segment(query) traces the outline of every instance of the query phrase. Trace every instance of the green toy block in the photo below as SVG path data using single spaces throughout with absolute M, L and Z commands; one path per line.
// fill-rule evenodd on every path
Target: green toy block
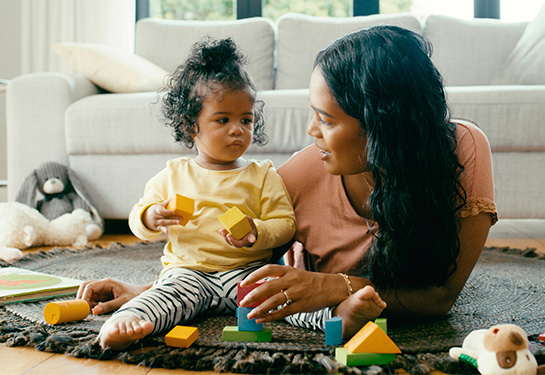
M 378 325 L 382 330 L 383 331 L 387 334 L 387 319 L 385 318 L 378 318 L 376 319 L 375 319 L 374 323 Z
M 223 328 L 222 336 L 222 340 L 225 341 L 251 342 L 270 342 L 272 339 L 272 327 L 264 327 L 262 331 L 239 331 L 237 326 L 227 326 Z
M 335 351 L 335 359 L 346 366 L 361 366 L 382 365 L 386 365 L 392 361 L 396 358 L 396 354 L 382 353 L 353 353 L 349 352 L 346 348 L 342 347 L 337 347 Z

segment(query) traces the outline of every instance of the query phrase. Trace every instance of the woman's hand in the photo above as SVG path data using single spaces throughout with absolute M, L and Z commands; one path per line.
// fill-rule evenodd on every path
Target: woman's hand
M 224 228 L 220 229 L 220 233 L 224 238 L 227 243 L 234 247 L 240 248 L 243 247 L 250 247 L 256 242 L 257 238 L 257 229 L 253 219 L 250 216 L 246 215 L 252 229 L 248 234 L 239 240 L 235 238 Z
M 343 301 L 348 295 L 345 282 L 341 275 L 311 272 L 287 266 L 273 265 L 267 265 L 250 274 L 241 284 L 242 287 L 247 287 L 265 278 L 276 278 L 270 280 L 248 293 L 240 303 L 240 306 L 247 306 L 267 296 L 265 301 L 249 313 L 248 318 L 256 319 L 256 323 L 269 322 L 283 318 L 294 313 L 315 311 L 327 307 L 336 305 Z M 285 305 L 277 310 L 276 310 L 281 305 Z
M 144 225 L 148 228 L 153 231 L 161 231 L 166 234 L 168 234 L 170 225 L 179 225 L 183 219 L 182 217 L 176 215 L 174 211 L 167 208 L 170 200 L 163 201 L 165 202 L 155 204 L 147 208 L 144 212 L 142 216 L 142 221 Z
M 85 300 L 89 305 L 93 314 L 96 315 L 107 313 L 115 310 L 122 306 L 122 305 L 151 287 L 151 283 L 147 285 L 130 284 L 122 281 L 110 278 L 105 279 L 89 281 L 83 283 L 78 290 L 76 298 Z

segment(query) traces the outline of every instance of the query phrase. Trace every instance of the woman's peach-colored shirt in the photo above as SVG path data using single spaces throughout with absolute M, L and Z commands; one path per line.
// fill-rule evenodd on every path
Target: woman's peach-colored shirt
M 348 201 L 340 175 L 330 175 L 325 169 L 316 146 L 312 145 L 293 155 L 291 159 L 281 166 L 278 170 L 293 201 L 297 223 L 296 242 L 285 256 L 287 264 L 304 269 L 329 273 L 348 272 L 357 265 L 364 252 L 371 244 L 373 237 L 372 232 L 379 230 L 378 225 L 359 216 Z M 457 126 L 456 135 L 458 143 L 456 151 L 459 161 L 465 168 L 461 176 L 461 183 L 467 193 L 467 202 L 460 212 L 461 217 L 473 216 L 483 212 L 490 214 L 492 226 L 497 220 L 497 213 L 494 201 L 494 187 L 490 147 L 485 134 L 474 124 L 462 121 L 456 121 Z

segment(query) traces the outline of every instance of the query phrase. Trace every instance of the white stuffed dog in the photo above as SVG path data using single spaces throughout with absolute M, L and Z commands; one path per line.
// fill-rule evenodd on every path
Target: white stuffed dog
M 50 221 L 37 210 L 19 202 L 10 202 L 8 203 L 0 203 L 0 259 L 7 261 L 14 261 L 20 259 L 22 255 L 20 250 L 39 245 L 74 246 L 84 246 L 87 242 L 87 226 L 93 221 L 88 211 L 77 209 L 71 213 L 62 215 Z
M 476 367 L 481 374 L 486 375 L 532 375 L 545 373 L 545 366 L 538 366 L 536 359 L 530 350 L 526 332 L 518 326 L 511 324 L 502 324 L 493 326 L 487 330 L 484 329 L 472 331 L 463 341 L 462 347 L 454 347 L 450 349 L 449 354 L 452 358 L 469 363 Z

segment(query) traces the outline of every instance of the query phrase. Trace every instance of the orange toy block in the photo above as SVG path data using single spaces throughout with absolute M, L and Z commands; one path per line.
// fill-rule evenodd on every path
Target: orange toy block
M 397 354 L 401 353 L 400 349 L 397 346 L 377 324 L 373 322 L 369 322 L 343 346 L 351 353 L 384 353 Z
M 250 223 L 242 211 L 238 207 L 234 206 L 218 218 L 224 226 L 235 239 L 239 240 L 248 234 L 252 229 Z
M 193 199 L 180 195 L 176 194 L 176 196 L 171 199 L 167 207 L 170 211 L 171 210 L 175 211 L 176 215 L 183 217 L 180 225 L 185 226 L 193 215 L 194 211 L 194 205 L 195 203 Z
M 187 348 L 193 344 L 197 340 L 198 336 L 198 329 L 195 327 L 179 326 L 175 326 L 165 337 L 165 341 L 166 345 L 171 346 L 178 347 Z
M 76 300 L 53 302 L 48 303 L 44 308 L 43 315 L 46 322 L 52 325 L 85 319 L 89 314 L 90 308 L 87 302 L 77 298 Z

